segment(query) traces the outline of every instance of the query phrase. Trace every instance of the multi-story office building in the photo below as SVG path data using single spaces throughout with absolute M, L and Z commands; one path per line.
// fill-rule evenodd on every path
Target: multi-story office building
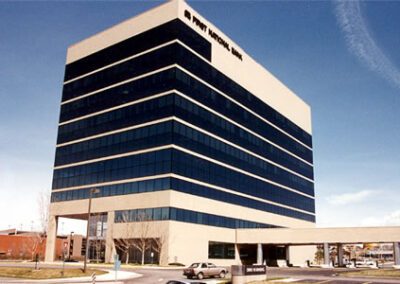
M 254 260 L 255 252 L 253 246 L 235 245 L 235 228 L 305 228 L 314 226 L 315 217 L 310 107 L 247 54 L 234 42 L 182 1 L 172 1 L 121 23 L 71 46 L 68 50 L 61 107 L 52 191 L 51 215 L 47 259 L 53 259 L 54 251 L 50 240 L 55 237 L 58 216 L 87 219 L 88 199 L 92 192 L 93 233 L 90 238 L 101 239 L 107 262 L 115 252 L 124 253 L 119 244 L 122 240 L 136 239 L 143 235 L 152 241 L 153 247 L 146 250 L 146 259 L 152 249 L 161 254 L 161 262 L 185 262 L 208 260 L 227 264 Z M 280 253 L 280 248 L 263 248 L 270 257 Z M 156 242 L 162 243 L 162 250 L 154 249 Z

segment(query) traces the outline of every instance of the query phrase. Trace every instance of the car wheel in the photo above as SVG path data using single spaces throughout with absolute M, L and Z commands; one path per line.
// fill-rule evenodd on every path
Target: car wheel
M 225 271 L 221 271 L 219 275 L 220 278 L 225 278 L 225 274 L 226 276 Z
M 203 272 L 202 274 L 201 272 L 197 274 L 197 278 L 200 280 L 202 280 L 204 277 Z

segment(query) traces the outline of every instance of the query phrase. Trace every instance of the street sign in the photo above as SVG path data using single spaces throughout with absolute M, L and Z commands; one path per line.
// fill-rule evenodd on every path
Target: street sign
M 118 260 L 118 254 L 117 257 L 114 259 L 116 259 L 114 263 L 115 277 L 115 281 L 117 281 L 117 273 L 120 268 L 121 264 L 121 262 L 122 261 Z
M 118 261 L 115 261 L 114 266 L 114 270 L 117 271 L 119 270 L 121 265 L 121 261 L 120 260 L 116 260 Z

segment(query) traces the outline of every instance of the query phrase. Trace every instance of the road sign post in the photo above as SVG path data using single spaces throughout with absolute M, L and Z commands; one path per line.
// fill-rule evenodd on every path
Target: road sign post
M 117 253 L 115 256 L 114 254 L 114 263 L 115 277 L 115 281 L 117 281 L 117 277 L 118 269 L 119 271 L 121 264 L 121 260 L 120 262 L 119 257 Z

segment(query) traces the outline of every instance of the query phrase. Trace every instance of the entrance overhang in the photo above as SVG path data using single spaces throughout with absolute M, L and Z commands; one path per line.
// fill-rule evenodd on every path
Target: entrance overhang
M 322 243 L 343 244 L 366 243 L 391 243 L 400 241 L 400 226 L 394 226 L 392 227 L 353 227 L 331 228 L 299 228 L 255 229 L 237 229 L 236 236 L 236 243 L 239 244 L 259 244 L 257 243 L 284 245 L 317 245 Z

